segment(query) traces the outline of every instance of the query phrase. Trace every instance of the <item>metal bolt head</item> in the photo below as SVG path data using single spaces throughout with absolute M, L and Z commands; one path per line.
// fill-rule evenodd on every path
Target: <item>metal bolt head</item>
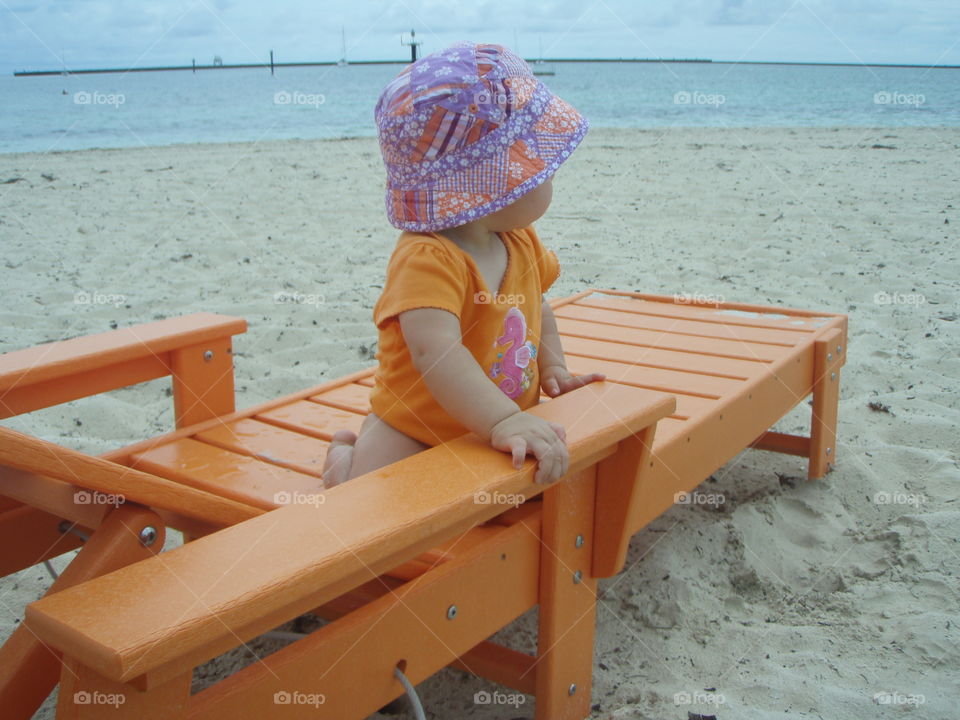
M 212 350 L 206 350 L 203 355 L 204 360 L 205 362 L 209 362 L 213 359 L 214 353 Z
M 573 577 L 573 583 L 575 584 L 579 584 L 582 580 L 582 570 L 578 570 L 574 572 Z
M 830 359 L 831 361 L 833 357 L 832 353 L 828 353 L 827 358 L 829 362 Z
M 828 447 L 826 450 L 826 454 L 829 455 L 832 453 L 832 448 Z
M 836 374 L 837 373 L 833 372 L 831 374 L 831 381 L 834 381 L 836 378 Z
M 842 345 L 837 345 L 837 353 L 839 356 L 842 352 Z
M 582 534 L 578 534 L 576 537 L 575 543 L 575 547 L 579 548 L 583 546 L 584 542 L 584 539 Z
M 452 605 L 448 607 L 446 616 L 448 620 L 453 620 L 457 616 L 458 610 L 456 605 Z
M 568 695 L 572 696 L 576 693 L 577 687 L 576 683 L 571 683 L 568 689 Z
M 141 529 L 139 536 L 140 541 L 143 546 L 148 547 L 152 546 L 157 539 L 157 530 L 152 526 L 148 525 Z

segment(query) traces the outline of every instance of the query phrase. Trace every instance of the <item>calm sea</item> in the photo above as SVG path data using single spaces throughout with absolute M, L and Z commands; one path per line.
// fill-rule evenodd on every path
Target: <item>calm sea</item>
M 373 109 L 381 87 L 400 70 L 401 65 L 351 66 L 342 67 L 280 68 L 272 78 L 268 69 L 217 70 L 33 77 L 0 76 L 0 153 L 107 147 L 374 135 Z M 598 127 L 743 126 L 960 126 L 960 70 L 900 68 L 668 63 L 554 63 L 555 76 L 541 78 L 556 92 L 576 106 Z

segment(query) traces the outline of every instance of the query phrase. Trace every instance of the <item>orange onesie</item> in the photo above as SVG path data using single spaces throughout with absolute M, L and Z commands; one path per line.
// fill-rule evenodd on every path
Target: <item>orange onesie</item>
M 463 343 L 493 383 L 523 410 L 538 404 L 540 391 L 537 355 L 540 341 L 542 295 L 559 276 L 559 263 L 553 252 L 543 247 L 532 226 L 499 234 L 509 255 L 501 285 L 495 294 L 487 286 L 472 257 L 452 241 L 436 233 L 402 232 L 389 263 L 385 287 L 374 309 L 374 319 L 379 331 L 375 384 L 370 397 L 371 409 L 392 427 L 432 447 L 470 431 L 448 413 L 437 403 L 413 362 L 400 328 L 399 314 L 412 309 L 429 307 L 447 310 L 459 318 Z

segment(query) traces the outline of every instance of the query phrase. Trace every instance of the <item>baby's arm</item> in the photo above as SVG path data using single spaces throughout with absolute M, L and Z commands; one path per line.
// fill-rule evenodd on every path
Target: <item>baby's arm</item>
M 401 313 L 399 317 L 402 332 L 413 362 L 437 402 L 452 416 L 495 448 L 512 454 L 514 466 L 519 469 L 526 454 L 531 453 L 538 459 L 538 469 L 535 482 L 551 482 L 566 473 L 569 459 L 562 437 L 563 429 L 555 424 L 521 411 L 518 405 L 491 382 L 473 356 L 462 343 L 459 319 L 449 311 L 432 308 L 419 308 Z
M 552 398 L 592 382 L 604 380 L 606 375 L 599 373 L 594 373 L 578 376 L 574 376 L 567 370 L 555 317 L 548 302 L 544 299 L 542 303 L 541 341 L 538 357 L 538 364 L 541 388 Z

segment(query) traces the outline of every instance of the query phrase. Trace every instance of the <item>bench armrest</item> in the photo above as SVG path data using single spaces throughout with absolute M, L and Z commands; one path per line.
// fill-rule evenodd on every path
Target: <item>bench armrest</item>
M 230 337 L 246 331 L 247 325 L 244 319 L 210 313 L 198 313 L 190 315 L 137 325 L 104 333 L 45 344 L 0 355 L 0 419 L 176 373 L 182 359 L 178 355 L 187 349 L 209 344 L 222 374 L 224 358 L 216 356 L 217 352 L 230 354 Z M 232 359 L 229 381 L 232 405 Z
M 127 682 L 151 673 L 167 673 L 193 667 L 293 617 L 325 603 L 452 537 L 503 512 L 506 507 L 477 499 L 484 492 L 487 497 L 514 496 L 526 501 L 550 486 L 533 484 L 535 462 L 529 457 L 521 470 L 513 469 L 509 455 L 493 450 L 472 433 L 355 479 L 326 492 L 316 504 L 289 505 L 199 539 L 180 548 L 33 602 L 26 610 L 26 624 L 39 638 L 112 680 Z M 591 384 L 531 409 L 532 413 L 565 426 L 571 461 L 570 473 L 579 472 L 614 454 L 622 440 L 631 440 L 674 410 L 674 396 L 606 382 Z

